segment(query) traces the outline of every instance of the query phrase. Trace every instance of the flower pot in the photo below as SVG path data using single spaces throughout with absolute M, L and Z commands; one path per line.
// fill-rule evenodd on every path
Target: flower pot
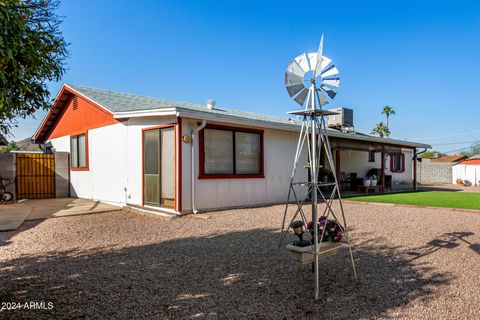
M 313 250 L 313 245 L 304 247 L 299 247 L 292 244 L 287 244 L 286 248 L 290 253 L 293 259 L 303 264 L 307 264 L 312 263 L 314 259 Z M 329 241 L 327 242 L 319 243 L 319 253 L 318 255 L 320 261 L 331 256 L 335 255 L 342 246 L 342 242 L 333 242 Z
M 367 179 L 369 180 L 363 180 L 363 184 L 365 187 L 370 186 L 371 182 L 371 180 Z
M 377 180 L 371 180 L 371 186 L 377 186 Z

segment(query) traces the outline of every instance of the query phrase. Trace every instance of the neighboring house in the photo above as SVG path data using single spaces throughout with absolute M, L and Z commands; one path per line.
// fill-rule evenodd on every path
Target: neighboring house
M 468 156 L 459 154 L 455 155 L 447 155 L 436 158 L 431 158 L 432 163 L 433 162 L 440 163 L 457 163 L 461 161 L 465 160 L 469 157 Z
M 46 143 L 54 151 L 66 151 L 71 153 L 71 196 L 131 205 L 156 208 L 175 213 L 190 212 L 194 209 L 202 210 L 281 203 L 286 200 L 300 127 L 299 122 L 265 115 L 218 108 L 212 104 L 205 106 L 195 104 L 152 98 L 73 85 L 64 85 L 56 98 L 52 107 L 34 135 L 35 143 Z M 415 166 L 416 148 L 426 149 L 429 145 L 391 139 L 384 139 L 358 133 L 345 133 L 338 130 L 328 130 L 338 171 L 332 173 L 327 166 L 321 169 L 322 179 L 331 179 L 335 173 L 344 186 L 347 176 L 360 179 L 372 170 L 380 175 L 383 169 L 385 177 L 384 182 L 394 188 L 416 188 Z M 297 181 L 306 181 L 309 175 L 306 170 L 298 170 Z M 306 163 L 306 155 L 302 153 L 302 163 Z M 327 163 L 322 155 L 322 164 Z M 346 187 L 352 189 L 353 183 Z
M 462 180 L 464 184 L 476 186 L 480 186 L 480 155 L 476 155 L 460 162 L 456 164 L 452 167 L 452 179 L 451 181 L 454 185 L 458 179 Z
M 419 162 L 417 166 L 417 172 L 418 182 L 421 184 L 450 184 L 452 180 L 452 166 L 459 162 L 464 160 L 468 158 L 468 156 L 462 155 L 449 155 L 436 158 L 418 158 Z

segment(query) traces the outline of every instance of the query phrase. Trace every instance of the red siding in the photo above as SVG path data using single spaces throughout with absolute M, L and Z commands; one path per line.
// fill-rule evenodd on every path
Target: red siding
M 73 99 L 70 100 L 48 136 L 48 139 L 52 139 L 64 136 L 73 135 L 84 132 L 88 130 L 118 123 L 117 119 L 114 119 L 111 113 L 95 105 L 79 96 L 77 96 L 77 107 L 74 111 L 74 103 Z
M 468 165 L 480 165 L 480 159 L 471 159 L 469 160 L 465 160 L 457 164 Z

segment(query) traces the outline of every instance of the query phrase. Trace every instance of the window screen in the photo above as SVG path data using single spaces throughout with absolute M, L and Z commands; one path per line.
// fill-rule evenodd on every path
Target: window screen
M 261 174 L 261 151 L 260 134 L 256 133 L 239 132 L 235 132 L 235 162 L 236 174 Z
M 404 155 L 400 153 L 396 154 L 392 154 L 391 157 L 392 157 L 391 164 L 391 171 L 394 172 L 403 172 L 404 170 Z
M 203 174 L 207 175 L 258 175 L 262 174 L 262 149 L 261 134 L 256 132 L 249 132 L 230 130 L 208 128 L 204 130 L 204 146 L 203 150 L 204 162 Z
M 85 134 L 75 136 L 71 136 L 71 149 L 70 153 L 71 161 L 71 167 L 74 168 L 86 168 L 87 166 L 87 161 L 86 138 Z
M 77 136 L 73 136 L 72 138 L 71 136 L 71 154 L 70 152 L 71 158 L 71 167 L 75 168 L 78 167 L 78 138 Z
M 233 165 L 233 131 L 210 129 L 205 129 L 204 134 L 204 174 L 234 174 Z

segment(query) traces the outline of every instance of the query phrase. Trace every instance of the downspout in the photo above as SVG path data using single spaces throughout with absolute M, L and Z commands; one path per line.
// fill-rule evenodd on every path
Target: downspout
M 191 131 L 191 202 L 192 210 L 194 214 L 198 213 L 198 211 L 195 206 L 195 138 L 196 134 L 206 126 L 207 122 L 206 120 L 202 120 L 202 123 L 198 127 Z
M 417 182 L 418 178 L 417 171 L 417 161 L 418 155 L 419 155 L 426 152 L 427 150 L 427 148 L 424 148 L 424 150 L 420 152 L 417 153 L 417 149 L 415 147 L 414 152 L 413 160 L 414 162 L 414 190 L 417 191 Z

